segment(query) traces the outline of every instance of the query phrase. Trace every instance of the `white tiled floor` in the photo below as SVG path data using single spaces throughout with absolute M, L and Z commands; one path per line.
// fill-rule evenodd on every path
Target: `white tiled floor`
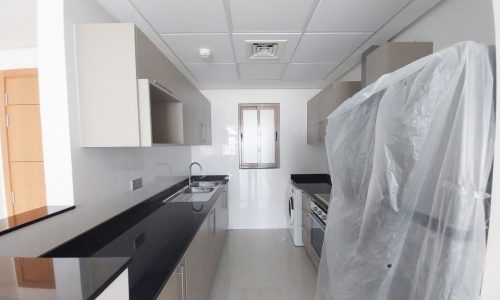
M 282 230 L 229 230 L 219 263 L 209 300 L 313 300 L 316 286 L 316 271 L 303 247 L 294 246 L 286 229 Z

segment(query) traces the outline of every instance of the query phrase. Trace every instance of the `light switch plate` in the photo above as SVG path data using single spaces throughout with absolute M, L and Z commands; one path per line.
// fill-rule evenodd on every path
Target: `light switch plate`
M 139 179 L 135 179 L 131 181 L 131 190 L 133 191 L 138 189 L 142 187 L 143 186 L 142 183 L 142 178 L 137 178 Z

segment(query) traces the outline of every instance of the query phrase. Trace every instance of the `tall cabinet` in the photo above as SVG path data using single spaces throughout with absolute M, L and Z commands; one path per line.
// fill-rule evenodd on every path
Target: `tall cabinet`
M 107 23 L 105 24 L 75 24 L 75 49 L 81 142 L 82 147 L 134 147 L 149 146 L 156 144 L 148 127 L 153 126 L 152 117 L 154 108 L 147 106 L 144 110 L 144 95 L 141 91 L 141 81 L 152 82 L 169 96 L 168 102 L 177 104 L 162 106 L 162 109 L 176 108 L 163 114 L 165 119 L 155 123 L 168 127 L 159 130 L 180 134 L 182 138 L 159 142 L 165 144 L 203 145 L 211 143 L 211 104 L 199 91 L 134 24 L 124 23 Z
M 335 82 L 331 84 L 310 100 L 307 103 L 307 144 L 320 144 L 324 143 L 324 138 L 326 133 L 327 117 L 334 110 L 345 100 L 353 95 L 360 90 L 361 86 L 360 81 L 348 81 L 344 82 Z

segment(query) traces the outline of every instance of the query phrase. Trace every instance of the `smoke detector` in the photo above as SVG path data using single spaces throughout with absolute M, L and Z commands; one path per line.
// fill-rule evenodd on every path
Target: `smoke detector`
M 280 41 L 272 40 L 274 41 L 268 40 L 245 40 L 247 52 L 247 56 L 249 60 L 274 60 L 279 59 L 280 55 L 283 51 L 283 49 L 286 43 L 286 40 L 278 40 Z

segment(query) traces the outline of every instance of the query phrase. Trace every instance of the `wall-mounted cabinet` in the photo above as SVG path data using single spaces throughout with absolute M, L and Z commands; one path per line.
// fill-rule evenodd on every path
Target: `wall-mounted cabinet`
M 367 86 L 374 82 L 383 75 L 394 71 L 412 62 L 433 53 L 433 42 L 387 42 L 378 47 L 372 47 L 363 55 L 362 64 L 362 78 L 363 86 Z
M 135 25 L 126 23 L 109 23 L 105 24 L 80 24 L 75 26 L 75 42 L 77 70 L 77 80 L 80 121 L 81 147 L 130 147 L 151 146 L 155 144 L 173 144 L 198 145 L 211 143 L 210 103 L 192 84 Z
M 324 143 L 324 138 L 326 133 L 327 117 L 334 110 L 345 100 L 353 95 L 360 90 L 361 86 L 360 81 L 348 81 L 344 82 L 335 82 L 327 87 L 314 97 L 307 102 L 307 144 L 320 144 Z

